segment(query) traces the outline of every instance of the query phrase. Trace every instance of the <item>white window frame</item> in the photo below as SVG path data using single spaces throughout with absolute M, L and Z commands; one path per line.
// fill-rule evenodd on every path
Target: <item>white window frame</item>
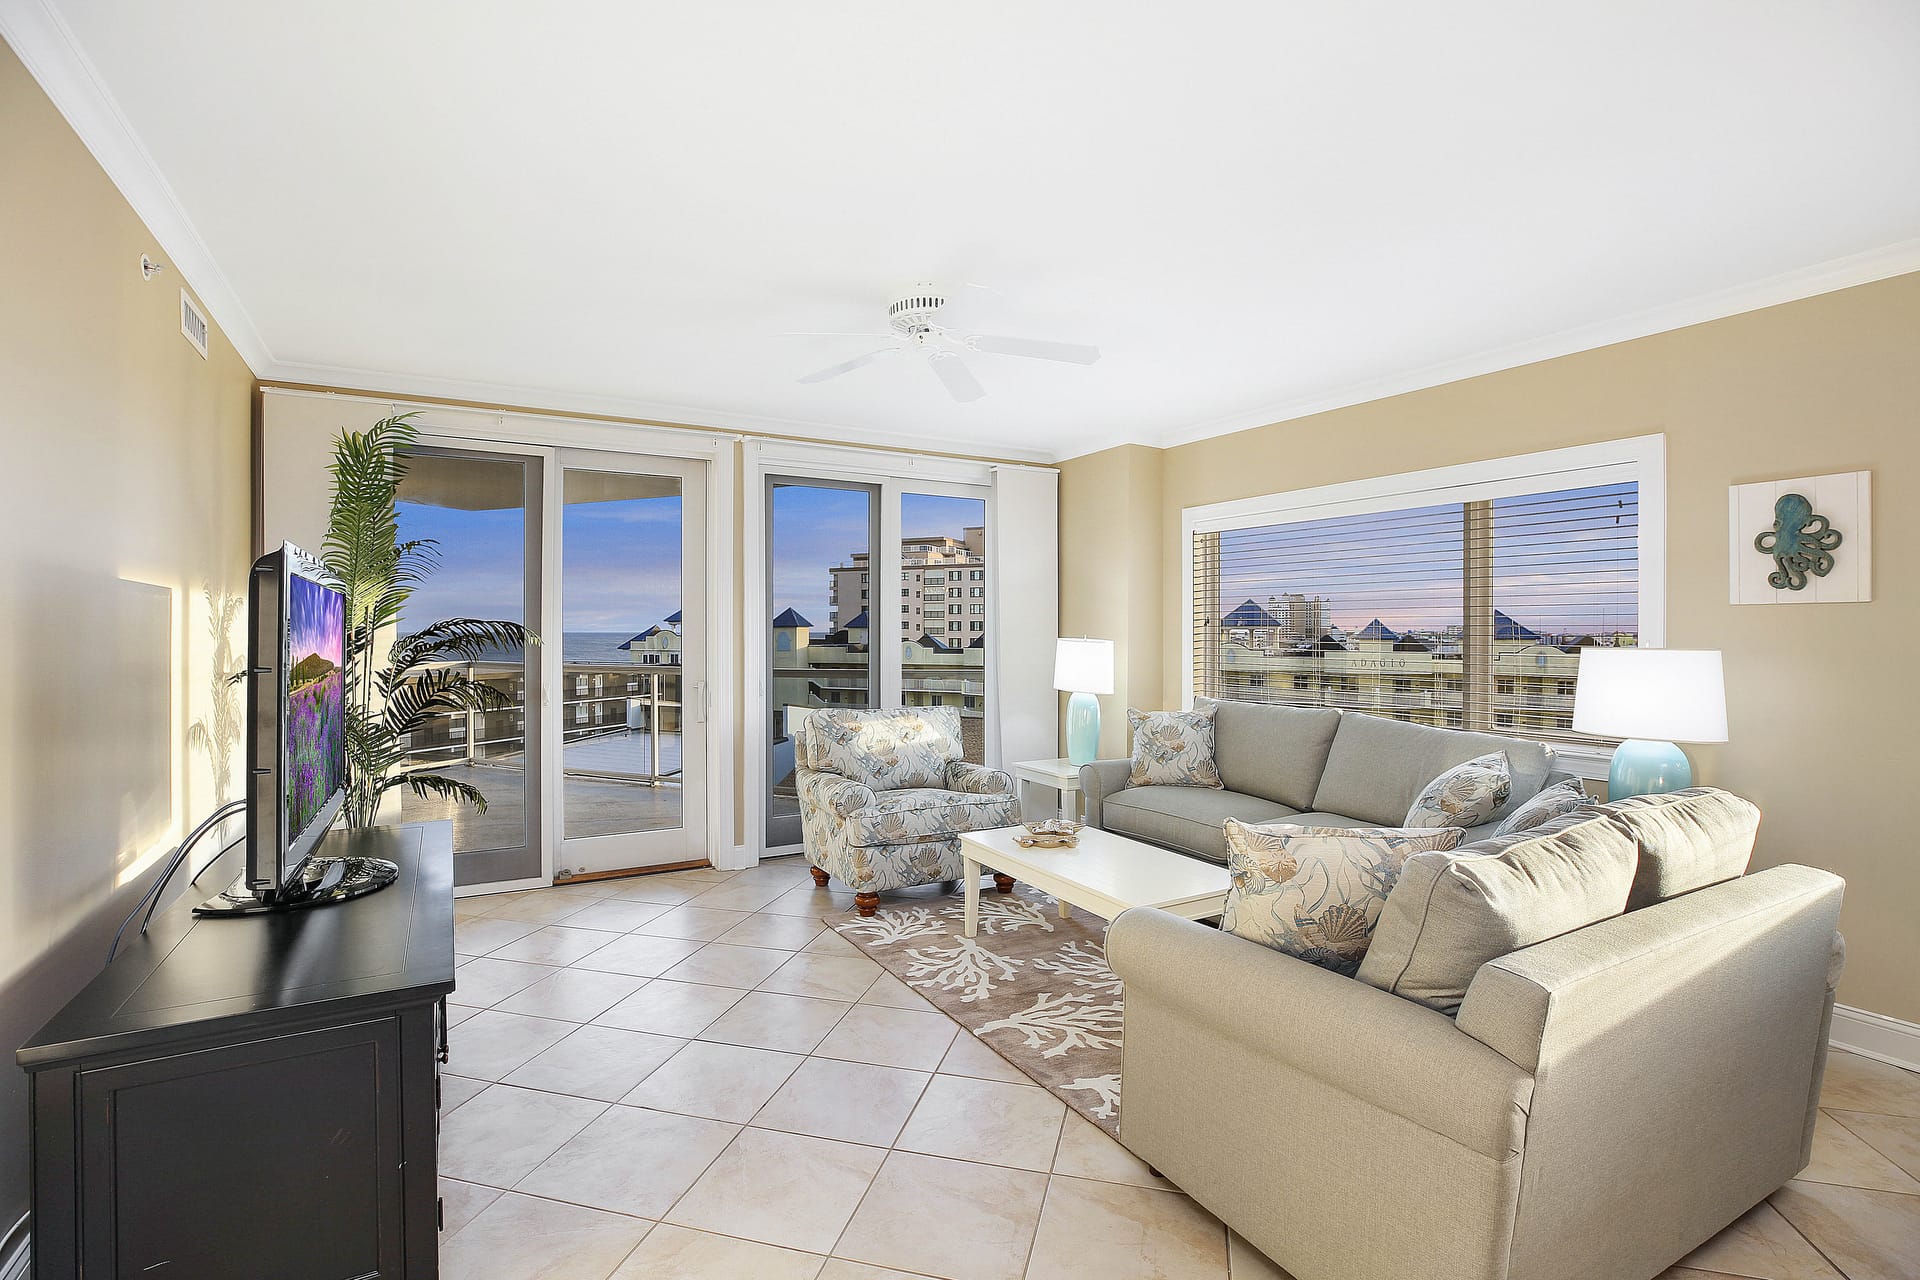
M 986 551 L 990 566 L 995 553 L 993 473 L 1004 464 L 800 442 L 753 439 L 744 441 L 742 533 L 743 561 L 743 667 L 745 690 L 745 824 L 729 870 L 753 866 L 763 857 L 796 851 L 799 846 L 769 849 L 765 842 L 767 770 L 765 745 L 758 733 L 769 717 L 767 678 L 770 620 L 767 614 L 766 514 L 764 497 L 766 477 L 851 481 L 879 487 L 879 546 L 873 549 L 865 579 L 875 572 L 897 579 L 903 567 L 900 503 L 905 494 L 930 494 L 984 499 L 987 520 Z M 986 675 L 985 732 L 987 764 L 997 766 L 999 759 L 998 663 L 990 637 Z M 883 591 L 871 604 L 870 635 L 891 635 L 906 621 L 907 608 Z M 900 706 L 902 701 L 902 666 L 897 653 L 880 663 L 879 706 Z
M 1182 509 L 1181 547 L 1182 706 L 1193 706 L 1194 536 L 1255 527 L 1301 523 L 1415 507 L 1480 501 L 1633 480 L 1638 485 L 1638 619 L 1640 647 L 1659 648 L 1666 644 L 1666 455 L 1664 434 L 1654 434 L 1347 482 Z M 1554 743 L 1560 767 L 1583 778 L 1605 779 L 1612 754 L 1610 746 Z

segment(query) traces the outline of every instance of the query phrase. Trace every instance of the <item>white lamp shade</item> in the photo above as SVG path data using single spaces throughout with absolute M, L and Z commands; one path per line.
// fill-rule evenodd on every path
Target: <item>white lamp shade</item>
M 1721 651 L 1587 647 L 1582 648 L 1572 725 L 1577 731 L 1611 737 L 1699 743 L 1727 742 L 1726 706 Z
M 1097 694 L 1112 694 L 1114 686 L 1114 644 L 1107 639 L 1057 639 L 1053 686 L 1056 690 Z

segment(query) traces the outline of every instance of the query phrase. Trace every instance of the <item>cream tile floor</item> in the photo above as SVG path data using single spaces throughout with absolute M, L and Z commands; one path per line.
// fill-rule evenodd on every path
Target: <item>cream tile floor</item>
M 815 890 L 799 859 L 783 859 L 746 872 L 693 871 L 459 900 L 455 914 L 460 987 L 450 1001 L 452 1056 L 442 1090 L 442 1274 L 457 1280 L 1289 1280 L 1222 1224 L 819 923 L 820 914 L 851 908 L 851 896 Z M 1800 1176 L 1661 1280 L 1909 1280 L 1920 1275 L 1920 1076 L 1839 1052 L 1829 1066 L 1813 1164 Z

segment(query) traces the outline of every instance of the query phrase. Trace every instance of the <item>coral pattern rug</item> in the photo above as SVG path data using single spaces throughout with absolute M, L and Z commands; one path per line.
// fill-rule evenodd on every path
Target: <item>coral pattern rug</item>
M 1118 1137 L 1123 985 L 1105 963 L 1105 921 L 1073 907 L 1067 920 L 1058 915 L 1056 898 L 1021 884 L 1009 896 L 983 889 L 978 936 L 963 937 L 964 898 L 959 894 L 883 901 L 875 916 L 864 919 L 853 913 L 829 915 L 823 921 L 1024 1073 L 1096 1125 Z

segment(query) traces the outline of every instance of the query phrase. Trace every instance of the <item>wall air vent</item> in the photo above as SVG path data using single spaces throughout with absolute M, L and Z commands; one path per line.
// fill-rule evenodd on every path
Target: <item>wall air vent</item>
M 183 288 L 180 295 L 181 321 L 181 332 L 204 360 L 208 356 L 209 323 L 205 316 Z

